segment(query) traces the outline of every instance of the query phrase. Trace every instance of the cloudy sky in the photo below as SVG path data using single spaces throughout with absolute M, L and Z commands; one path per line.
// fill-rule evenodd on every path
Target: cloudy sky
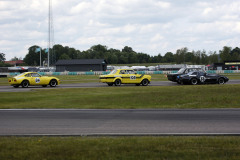
M 224 47 L 222 46 L 240 47 L 240 1 L 234 0 L 52 0 L 54 31 L 54 40 L 55 44 L 72 47 L 81 51 L 89 49 L 91 46 L 99 44 L 105 45 L 109 48 L 121 49 L 125 46 L 133 47 L 133 51 L 147 53 L 151 55 L 164 54 L 169 51 L 175 53 L 178 48 L 186 47 L 190 50 L 195 50 L 218 51 Z M 43 48 L 47 48 L 48 40 L 48 0 L 0 0 L 0 53 L 5 53 L 7 61 L 16 56 L 24 58 L 28 52 L 28 48 L 34 45 L 38 45 Z

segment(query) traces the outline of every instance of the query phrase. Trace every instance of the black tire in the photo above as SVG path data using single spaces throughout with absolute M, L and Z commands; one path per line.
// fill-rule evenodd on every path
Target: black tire
M 50 86 L 52 87 L 56 87 L 57 83 L 57 81 L 53 79 L 53 80 L 50 81 Z
M 113 83 L 108 83 L 107 82 L 108 86 L 113 86 Z
M 47 87 L 47 85 L 42 85 L 42 87 Z
M 225 82 L 223 78 L 219 78 L 218 80 L 218 84 L 224 84 Z
M 182 81 L 178 81 L 178 84 L 182 85 L 186 84 Z
M 146 79 L 143 79 L 141 83 L 143 86 L 147 86 L 149 83 L 150 82 Z
M 118 79 L 116 80 L 115 80 L 114 84 L 115 82 L 115 86 L 121 86 L 121 81 L 122 80 Z
M 19 87 L 19 85 L 15 85 L 12 87 L 17 88 Z
M 25 80 L 21 83 L 21 85 L 23 88 L 27 88 L 29 85 L 29 81 Z
M 198 80 L 196 78 L 192 78 L 190 82 L 192 85 L 197 85 L 198 84 Z

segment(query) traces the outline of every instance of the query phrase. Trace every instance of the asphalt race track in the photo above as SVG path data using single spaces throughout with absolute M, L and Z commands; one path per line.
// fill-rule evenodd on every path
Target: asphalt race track
M 104 109 L 100 110 L 91 109 L 87 110 L 75 109 L 70 110 L 66 109 L 0 109 L 0 136 L 37 136 L 41 135 L 56 136 L 100 136 L 149 135 L 229 135 L 240 135 L 240 109 L 184 109 L 180 110 L 176 109 L 159 109 L 145 110 L 141 109 L 135 110 L 108 110 Z M 47 89 L 70 88 L 81 88 L 104 87 L 117 87 L 115 86 L 111 86 L 101 83 L 79 83 L 77 84 L 62 84 L 56 87 L 36 87 L 36 86 L 25 88 L 15 88 L 11 86 L 0 86 L 0 92 L 15 92 L 30 91 L 33 89 Z M 153 81 L 149 86 L 177 86 L 177 83 L 166 81 Z M 240 80 L 231 80 L 225 85 L 234 84 L 240 84 Z M 120 87 L 127 87 L 136 85 L 123 85 Z M 136 86 L 137 87 L 144 87 L 142 86 Z
M 98 83 L 98 82 L 96 83 L 85 83 L 67 84 L 60 84 L 59 86 L 53 88 L 90 88 L 103 87 L 117 87 L 115 86 L 107 86 L 109 85 L 102 83 Z M 54 89 L 51 87 L 49 87 L 49 86 L 45 88 L 41 86 L 29 86 L 28 88 L 24 88 L 20 87 L 19 88 L 15 88 L 11 86 L 0 86 L 0 92 L 14 92 L 31 91 L 33 89 Z M 175 86 L 180 84 L 174 83 L 176 82 L 164 81 L 152 81 L 150 85 L 149 83 L 149 86 Z M 240 84 L 240 80 L 231 80 L 225 84 L 223 85 L 234 84 Z M 135 86 L 135 85 L 134 84 L 130 85 L 131 84 L 124 85 L 124 84 L 120 86 L 122 87 Z M 137 87 L 143 87 L 141 86 L 136 86 Z
M 0 110 L 0 136 L 37 136 L 41 135 L 56 136 L 60 135 L 73 136 L 106 136 L 143 135 L 240 135 L 240 109 L 198 109 L 193 110 L 185 109 L 180 110 L 174 109 L 140 110 L 94 110 L 96 109 L 88 110 L 75 109 L 71 110 L 23 110 L 4 110 Z

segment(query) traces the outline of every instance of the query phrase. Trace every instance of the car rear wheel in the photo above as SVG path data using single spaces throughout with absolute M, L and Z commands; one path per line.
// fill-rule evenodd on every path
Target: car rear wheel
M 224 84 L 225 82 L 223 78 L 219 78 L 218 83 L 219 84 Z
M 142 85 L 145 86 L 146 86 L 150 83 L 149 82 L 147 79 L 143 79 L 142 81 Z
M 196 78 L 192 78 L 190 82 L 191 82 L 192 85 L 194 85 L 198 84 L 198 80 Z
M 50 83 L 51 88 L 52 87 L 56 87 L 57 83 L 57 81 L 55 80 L 51 80 Z
M 21 85 L 23 88 L 27 88 L 29 85 L 29 81 L 25 80 L 21 83 Z
M 121 80 L 119 79 L 118 78 L 115 82 L 115 86 L 120 86 L 121 84 Z

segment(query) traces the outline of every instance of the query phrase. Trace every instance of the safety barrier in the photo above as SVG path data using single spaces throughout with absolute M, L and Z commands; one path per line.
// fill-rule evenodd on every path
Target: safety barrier
M 37 72 L 43 76 L 51 76 L 68 75 L 105 75 L 110 73 L 110 71 L 97 71 L 93 72 Z M 227 73 L 225 74 L 234 73 L 240 73 L 240 70 L 208 70 L 207 73 L 218 74 L 222 74 Z M 137 71 L 138 74 L 166 74 L 175 73 L 178 71 Z M 13 73 L 0 73 L 0 75 L 6 75 L 11 77 L 20 74 L 19 72 L 15 72 Z

